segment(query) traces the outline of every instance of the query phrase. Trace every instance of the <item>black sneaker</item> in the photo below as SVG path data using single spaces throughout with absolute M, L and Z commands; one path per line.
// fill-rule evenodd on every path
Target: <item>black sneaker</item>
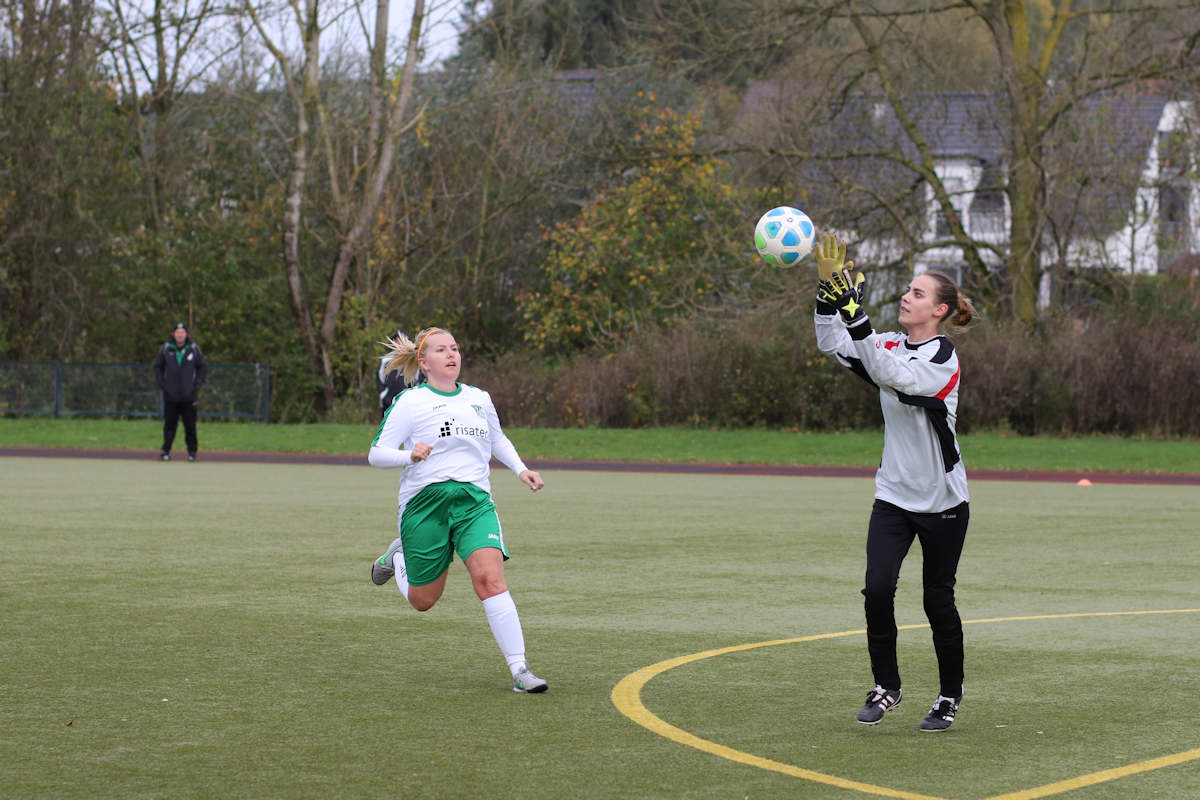
M 857 715 L 857 721 L 862 724 L 869 725 L 879 724 L 886 712 L 896 707 L 901 703 L 902 695 L 902 689 L 886 690 L 877 685 L 868 695 L 865 705 L 860 710 Z
M 165 462 L 171 460 L 169 453 L 164 452 L 159 455 L 159 460 Z
M 935 703 L 920 725 L 920 730 L 924 732 L 940 732 L 948 729 L 954 721 L 956 713 L 963 697 L 951 698 L 939 694 Z
M 187 461 L 190 462 L 196 462 L 197 459 L 195 454 L 189 454 L 187 457 Z

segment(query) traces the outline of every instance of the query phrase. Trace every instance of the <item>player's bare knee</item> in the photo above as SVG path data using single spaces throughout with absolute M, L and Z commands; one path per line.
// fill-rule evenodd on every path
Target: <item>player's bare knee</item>
M 474 583 L 474 587 L 478 596 L 482 599 L 485 599 L 500 594 L 507 591 L 507 585 L 502 573 L 480 576 Z
M 426 611 L 432 608 L 440 598 L 442 592 L 432 586 L 424 586 L 422 587 L 411 587 L 408 596 L 408 601 L 413 608 L 418 611 Z
M 430 610 L 436 603 L 437 598 L 428 598 L 414 597 L 410 595 L 409 599 L 410 603 L 415 610 L 422 612 Z

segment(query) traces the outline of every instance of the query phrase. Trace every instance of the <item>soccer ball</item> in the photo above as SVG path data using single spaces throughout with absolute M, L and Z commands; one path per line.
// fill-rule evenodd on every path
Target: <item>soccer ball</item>
M 784 206 L 772 209 L 761 216 L 755 228 L 755 245 L 758 252 L 770 265 L 781 267 L 793 266 L 805 258 L 813 248 L 815 237 L 815 230 L 811 219 L 803 212 L 795 208 Z

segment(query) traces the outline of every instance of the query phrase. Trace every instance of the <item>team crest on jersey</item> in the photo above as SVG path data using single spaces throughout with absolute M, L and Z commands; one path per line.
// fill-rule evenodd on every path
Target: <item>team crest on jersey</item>
M 476 412 L 480 418 L 484 418 L 485 416 L 482 406 L 478 405 L 472 405 L 472 407 Z

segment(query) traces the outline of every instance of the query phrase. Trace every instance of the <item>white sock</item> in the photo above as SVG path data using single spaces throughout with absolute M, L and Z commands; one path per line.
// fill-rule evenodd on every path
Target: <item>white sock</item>
M 524 637 L 517 610 L 509 590 L 484 600 L 482 602 L 492 633 L 504 656 L 514 677 L 520 667 L 526 663 Z
M 393 552 L 392 563 L 394 571 L 394 580 L 398 589 L 407 601 L 409 593 L 409 585 L 403 551 L 401 538 L 397 537 L 389 548 L 388 552 Z

